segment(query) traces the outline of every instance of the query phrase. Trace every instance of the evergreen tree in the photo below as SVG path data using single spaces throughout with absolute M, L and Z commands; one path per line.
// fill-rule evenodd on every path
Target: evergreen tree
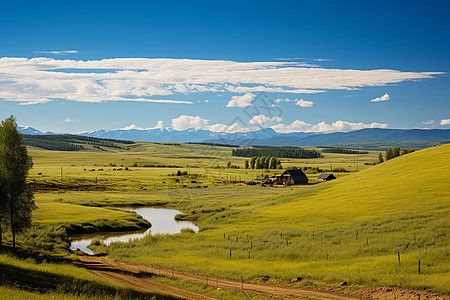
M 245 162 L 245 169 L 247 170 L 249 167 L 249 162 L 247 159 Z
M 403 149 L 402 148 L 401 155 L 403 155 L 414 152 L 414 150 L 410 149 L 405 149 L 407 148 Z
M 386 150 L 386 152 L 385 157 L 386 161 L 392 159 L 393 157 L 393 155 L 392 148 L 390 148 Z
M 255 169 L 255 165 L 257 157 L 255 156 L 253 156 L 250 161 L 250 165 L 251 169 Z
M 22 135 L 18 131 L 16 122 L 14 116 L 11 116 L 0 123 L 0 180 L 1 184 L 0 197 L 0 203 L 2 207 L 0 219 L 1 223 L 10 227 L 12 234 L 14 248 L 16 244 L 16 234 L 31 226 L 31 218 L 32 212 L 36 207 L 33 198 L 33 194 L 30 187 L 27 185 L 26 180 L 29 171 L 33 165 L 31 157 L 28 155 L 26 147 L 22 143 Z
M 270 160 L 270 164 L 269 168 L 272 169 L 276 169 L 277 167 L 277 159 L 274 157 L 273 156 Z
M 383 156 L 381 152 L 380 152 L 378 156 L 378 160 L 377 163 L 379 164 L 384 162 Z
M 255 168 L 257 169 L 261 169 L 261 159 L 259 156 L 257 159 L 256 157 Z
M 266 167 L 266 159 L 268 159 L 264 156 L 262 156 L 260 160 L 260 169 L 265 169 Z
M 397 157 L 400 156 L 400 149 L 399 147 L 395 147 L 393 150 L 393 157 Z

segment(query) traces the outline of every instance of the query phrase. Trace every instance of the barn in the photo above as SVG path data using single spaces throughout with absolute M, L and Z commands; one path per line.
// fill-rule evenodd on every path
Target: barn
M 327 181 L 332 180 L 337 178 L 331 173 L 323 173 L 318 176 L 318 180 L 321 181 Z
M 306 175 L 304 174 L 302 170 L 286 170 L 285 172 L 279 175 L 275 175 L 276 181 L 276 183 L 281 184 L 289 185 L 308 184 L 308 179 Z

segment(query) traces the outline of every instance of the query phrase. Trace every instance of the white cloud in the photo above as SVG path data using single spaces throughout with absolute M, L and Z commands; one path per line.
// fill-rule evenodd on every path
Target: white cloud
M 232 96 L 231 100 L 229 102 L 226 106 L 227 107 L 247 107 L 252 105 L 251 103 L 255 98 L 256 97 L 255 95 L 250 93 L 246 93 L 245 95 L 241 96 Z
M 376 102 L 389 101 L 390 99 L 390 97 L 388 93 L 384 94 L 383 96 L 372 99 L 371 102 Z
M 301 99 L 299 100 L 297 100 L 295 104 L 301 107 L 311 107 L 315 104 L 314 103 L 313 101 L 308 101 Z
M 123 128 L 119 128 L 118 130 L 147 130 L 158 129 L 162 129 L 163 127 L 163 121 L 159 120 L 161 121 L 156 122 L 158 123 L 153 127 L 148 128 L 144 128 L 134 125 L 136 124 L 132 124 Z
M 426 125 L 430 125 L 434 124 L 434 120 L 430 120 L 428 121 L 427 121 L 421 122 Z
M 161 120 L 160 119 L 157 123 L 152 129 L 161 129 L 165 128 L 163 126 L 163 121 Z
M 311 60 L 315 61 L 324 62 L 329 62 L 335 60 L 333 59 L 319 58 L 315 58 Z
M 280 133 L 300 132 L 304 132 L 309 131 L 312 127 L 313 125 L 300 120 L 295 120 L 289 125 L 281 124 L 277 124 L 271 127 L 271 128 Z
M 177 130 L 198 129 L 209 130 L 215 132 L 224 132 L 231 133 L 242 132 L 246 132 L 257 129 L 259 128 L 255 128 L 243 127 L 240 124 L 236 123 L 229 125 L 218 123 L 217 124 L 209 125 L 209 121 L 198 116 L 181 115 L 179 117 L 172 119 L 172 125 L 173 129 Z
M 339 120 L 330 124 L 323 121 L 317 124 L 311 124 L 301 120 L 296 120 L 289 124 L 280 123 L 283 119 L 279 117 L 269 117 L 262 114 L 249 119 L 249 124 L 256 126 L 246 126 L 244 127 L 237 123 L 229 125 L 219 123 L 210 125 L 209 120 L 196 116 L 182 115 L 176 118 L 172 119 L 172 127 L 176 130 L 198 129 L 209 130 L 215 132 L 223 132 L 232 133 L 253 131 L 269 127 L 280 133 L 303 132 L 329 133 L 332 132 L 343 132 L 363 129 L 368 128 L 387 128 L 388 124 L 378 123 L 375 122 L 367 124 L 361 122 L 357 123 Z M 123 129 L 143 129 L 133 124 Z M 162 128 L 162 121 L 158 121 L 158 125 L 152 128 Z M 450 125 L 450 119 L 448 121 Z
M 207 130 L 209 127 L 208 120 L 202 118 L 198 116 L 195 117 L 186 115 L 182 115 L 177 118 L 172 119 L 172 127 L 176 130 L 184 130 L 192 128 L 197 129 L 202 129 Z
M 59 55 L 76 54 L 80 52 L 76 50 L 64 50 L 62 51 L 33 51 L 33 53 L 42 54 L 52 54 Z
M 225 91 L 244 93 L 263 91 L 290 93 L 316 93 L 328 90 L 351 90 L 371 86 L 383 86 L 411 80 L 434 78 L 443 72 L 405 72 L 386 69 L 364 70 L 342 69 L 331 69 L 309 66 L 300 62 L 290 61 L 255 62 L 242 62 L 215 60 L 121 58 L 83 61 L 66 59 L 55 59 L 43 57 L 31 58 L 20 58 L 2 57 L 0 61 L 0 77 L 9 79 L 0 82 L 0 99 L 28 104 L 45 103 L 35 99 L 46 99 L 47 102 L 62 99 L 82 102 L 133 101 L 187 104 L 191 101 L 165 100 L 152 99 L 153 96 L 164 96 L 176 94 L 187 94 L 209 92 L 221 93 Z M 247 105 L 250 101 L 242 102 L 237 99 L 229 105 Z
M 230 125 L 220 124 L 215 124 L 208 127 L 209 130 L 215 132 L 238 133 L 236 132 L 246 132 L 250 130 L 249 128 L 245 128 L 241 127 L 238 123 L 234 123 Z
M 378 123 L 374 122 L 369 124 L 359 123 L 354 123 L 340 120 L 332 123 L 333 124 L 328 124 L 323 121 L 317 124 L 310 124 L 300 120 L 296 120 L 289 125 L 281 124 L 277 124 L 271 127 L 273 129 L 278 132 L 282 133 L 299 132 L 315 132 L 326 133 L 342 131 L 349 131 L 362 129 L 367 128 L 387 128 L 388 124 Z
M 450 125 L 450 119 L 443 119 L 440 121 L 440 125 L 443 126 Z
M 278 103 L 285 102 L 294 102 L 299 100 L 296 99 L 292 100 L 287 98 L 284 99 L 280 98 L 278 99 L 277 99 L 274 101 Z
M 273 117 L 271 118 L 263 114 L 262 114 L 255 116 L 249 120 L 249 123 L 255 125 L 257 125 L 261 127 L 268 127 L 278 123 L 282 121 L 282 118 L 278 117 L 279 116 Z
M 73 120 L 68 117 L 66 118 L 65 118 L 64 122 L 68 123 L 69 122 L 73 122 Z
M 43 98 L 39 99 L 27 98 L 23 99 L 16 99 L 11 101 L 14 101 L 19 102 L 19 105 L 28 105 L 41 104 L 50 102 L 53 100 Z

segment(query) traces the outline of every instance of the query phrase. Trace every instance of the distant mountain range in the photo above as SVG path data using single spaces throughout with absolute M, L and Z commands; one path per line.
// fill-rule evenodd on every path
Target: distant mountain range
M 420 141 L 450 141 L 450 129 L 433 129 L 429 130 L 423 129 L 411 129 L 407 130 L 397 129 L 389 129 L 371 128 L 369 129 L 364 129 L 348 132 L 339 132 L 302 137 L 296 137 L 278 136 L 268 139 L 258 139 L 253 145 L 290 146 L 312 146 L 351 143 L 384 142 Z
M 187 142 L 202 142 L 226 144 L 234 144 L 242 146 L 255 145 L 282 146 L 311 146 L 353 143 L 382 142 L 421 141 L 450 141 L 450 129 L 411 129 L 407 130 L 397 129 L 377 129 L 379 128 L 365 129 L 348 132 L 338 132 L 325 134 L 317 133 L 305 133 L 301 132 L 284 134 L 278 133 L 272 129 L 265 129 L 243 133 L 234 133 L 214 132 L 207 130 L 191 129 L 180 131 L 168 128 L 160 129 L 132 129 L 100 130 L 80 133 L 79 135 L 100 138 L 155 142 L 178 142 L 182 143 Z M 24 134 L 36 135 L 49 134 L 55 134 L 51 132 L 44 133 L 38 130 L 28 126 L 19 126 L 19 130 Z

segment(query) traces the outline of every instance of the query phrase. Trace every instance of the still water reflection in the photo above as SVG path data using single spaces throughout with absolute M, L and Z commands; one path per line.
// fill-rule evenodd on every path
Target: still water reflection
M 142 208 L 129 208 L 125 210 L 134 211 L 152 224 L 152 228 L 129 232 L 120 232 L 98 233 L 75 235 L 71 237 L 71 250 L 78 249 L 89 254 L 94 254 L 88 247 L 92 239 L 101 239 L 107 246 L 112 242 L 119 241 L 126 242 L 130 240 L 130 239 L 141 238 L 149 234 L 155 235 L 156 234 L 173 234 L 180 233 L 182 228 L 189 228 L 198 233 L 198 227 L 192 223 L 187 221 L 177 221 L 173 218 L 178 214 L 183 213 L 175 209 L 155 208 L 146 207 Z

